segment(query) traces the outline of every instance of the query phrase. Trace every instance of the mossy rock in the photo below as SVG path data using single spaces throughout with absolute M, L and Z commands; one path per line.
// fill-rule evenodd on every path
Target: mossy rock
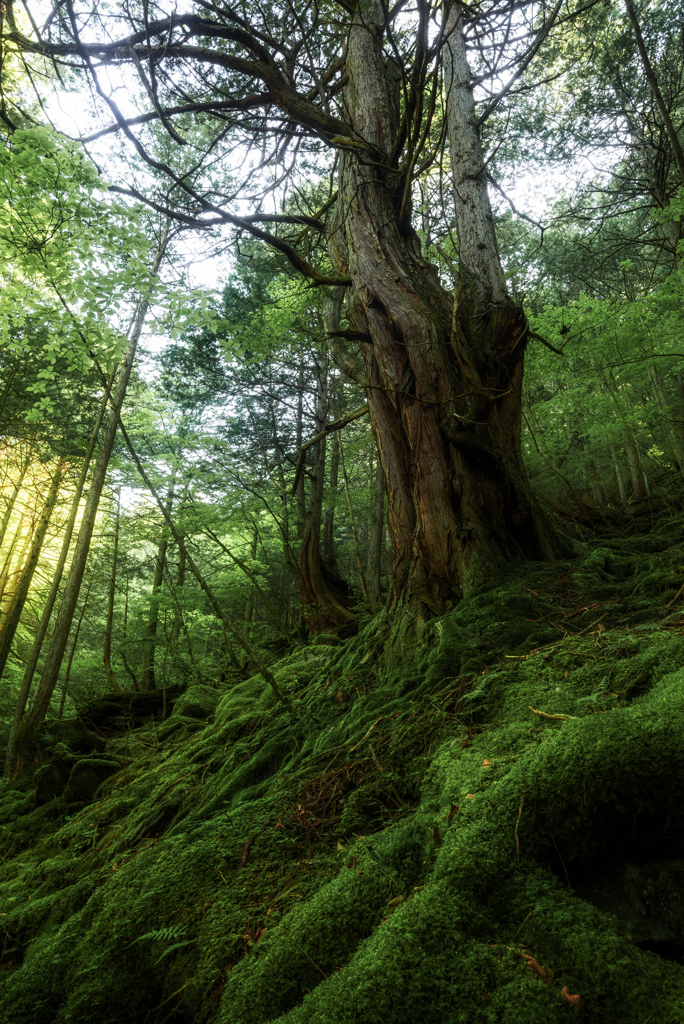
M 338 635 L 331 633 L 319 633 L 311 639 L 312 646 L 319 646 L 339 647 L 344 642 Z
M 205 685 L 195 684 L 190 686 L 175 702 L 172 717 L 188 717 L 206 720 L 214 713 L 222 695 L 215 689 Z
M 101 784 L 112 775 L 120 771 L 120 766 L 117 761 L 100 758 L 90 758 L 77 761 L 73 766 L 63 795 L 66 803 L 85 802 L 91 801 Z
M 47 719 L 39 729 L 39 739 L 41 747 L 48 753 L 58 744 L 64 744 L 70 751 L 82 754 L 88 754 L 92 752 L 103 753 L 106 748 L 106 741 L 102 738 L 87 728 L 79 718 L 72 718 L 68 719 Z

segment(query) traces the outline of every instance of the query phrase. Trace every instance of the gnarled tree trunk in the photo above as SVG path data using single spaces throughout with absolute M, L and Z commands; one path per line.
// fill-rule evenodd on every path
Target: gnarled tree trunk
M 355 16 L 348 43 L 345 106 L 357 135 L 377 157 L 366 161 L 347 148 L 341 157 L 338 213 L 330 240 L 330 252 L 339 272 L 353 279 L 347 295 L 347 315 L 351 328 L 368 336 L 361 346 L 366 372 L 370 413 L 387 483 L 390 531 L 394 556 L 389 612 L 402 607 L 421 618 L 447 611 L 499 565 L 513 557 L 553 559 L 553 546 L 545 520 L 532 496 L 522 462 L 520 442 L 522 367 L 528 327 L 522 312 L 508 297 L 497 251 L 463 37 L 463 7 L 455 3 L 449 17 L 445 58 L 448 122 L 459 245 L 460 277 L 453 297 L 444 289 L 434 268 L 423 258 L 410 222 L 409 186 L 401 172 L 387 169 L 399 127 L 399 106 L 391 66 L 384 63 L 381 44 L 383 17 L 380 2 L 369 0 Z

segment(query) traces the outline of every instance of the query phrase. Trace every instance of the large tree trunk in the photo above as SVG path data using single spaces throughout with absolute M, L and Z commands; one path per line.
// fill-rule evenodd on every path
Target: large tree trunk
M 452 7 L 447 45 L 446 76 L 449 130 L 459 242 L 460 279 L 453 299 L 441 285 L 435 269 L 422 258 L 412 226 L 403 175 L 387 170 L 399 124 L 398 90 L 390 65 L 384 63 L 380 39 L 383 20 L 380 2 L 368 0 L 356 17 L 349 35 L 345 105 L 357 134 L 377 156 L 364 161 L 346 149 L 341 157 L 338 213 L 330 240 L 330 252 L 339 272 L 350 276 L 353 282 L 346 299 L 350 327 L 369 336 L 361 345 L 366 369 L 370 413 L 387 484 L 393 567 L 389 612 L 402 605 L 421 618 L 445 612 L 511 557 L 553 559 L 553 549 L 541 511 L 531 496 L 521 457 L 520 438 L 522 366 L 527 330 L 525 318 L 507 297 L 497 250 L 475 118 L 459 5 Z

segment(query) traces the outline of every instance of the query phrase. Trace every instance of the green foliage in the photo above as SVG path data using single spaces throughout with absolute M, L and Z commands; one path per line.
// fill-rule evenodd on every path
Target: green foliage
M 144 298 L 160 306 L 153 329 L 177 331 L 196 324 L 204 325 L 214 319 L 207 306 L 209 295 L 197 291 L 189 299 L 182 292 L 164 287 L 149 269 L 150 253 L 149 228 L 139 207 L 129 207 L 106 196 L 107 186 L 78 147 L 45 127 L 18 130 L 0 142 L 0 258 L 4 280 L 0 305 L 0 350 L 21 359 L 31 339 L 39 339 L 42 364 L 25 388 L 37 398 L 26 414 L 28 421 L 38 419 L 56 405 L 49 388 L 64 372 L 86 374 L 95 361 L 109 374 L 126 351 L 126 331 L 133 304 Z
M 621 501 L 615 473 L 617 467 L 629 491 L 633 484 L 628 455 L 637 462 L 652 490 L 671 466 L 680 470 L 684 445 L 682 426 L 681 349 L 683 279 L 673 274 L 654 292 L 629 301 L 614 298 L 602 300 L 583 295 L 577 301 L 561 306 L 547 306 L 529 320 L 534 331 L 564 353 L 561 357 L 537 341 L 531 343 L 527 362 L 525 455 L 532 477 L 547 490 L 566 492 L 573 488 L 588 491 L 601 501 L 601 492 L 595 493 L 597 481 L 610 500 Z

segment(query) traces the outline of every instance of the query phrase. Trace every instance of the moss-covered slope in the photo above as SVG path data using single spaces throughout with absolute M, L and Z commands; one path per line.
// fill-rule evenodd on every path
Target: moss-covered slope
M 596 1024 L 682 1024 L 684 1017 L 684 669 L 682 518 L 661 521 L 642 535 L 593 543 L 572 563 L 530 566 L 425 627 L 421 646 L 390 671 L 381 654 L 391 624 L 381 616 L 345 645 L 306 647 L 276 665 L 278 685 L 293 697 L 293 720 L 258 676 L 225 691 L 192 688 L 177 700 L 169 717 L 90 746 L 83 730 L 48 726 L 44 741 L 49 758 L 31 783 L 0 789 L 0 922 L 4 949 L 0 969 L 1 1024 L 210 1024 L 434 1022 L 549 1024 L 577 1019 Z

